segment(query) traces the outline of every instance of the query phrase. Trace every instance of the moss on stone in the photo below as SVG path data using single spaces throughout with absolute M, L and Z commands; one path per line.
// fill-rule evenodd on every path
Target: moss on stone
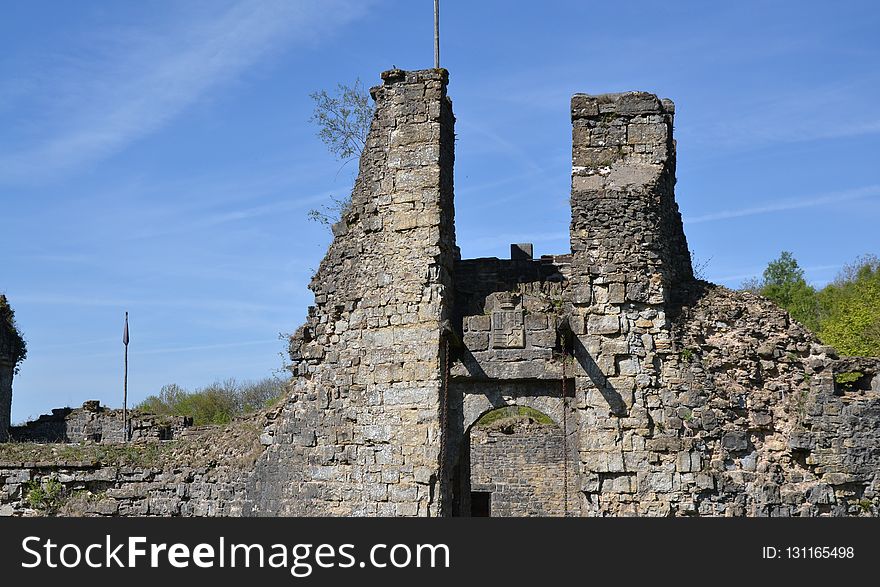
M 545 414 L 535 409 L 525 406 L 507 406 L 490 411 L 483 415 L 474 425 L 477 427 L 485 427 L 504 419 L 515 419 L 530 418 L 539 424 L 547 424 L 551 425 L 555 424 L 553 420 Z

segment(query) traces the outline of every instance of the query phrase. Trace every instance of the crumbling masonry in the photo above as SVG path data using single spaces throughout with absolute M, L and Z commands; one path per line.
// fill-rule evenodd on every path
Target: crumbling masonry
M 354 516 L 536 515 L 765 516 L 876 515 L 880 509 L 880 359 L 839 357 L 768 300 L 695 280 L 674 192 L 675 176 L 674 105 L 645 92 L 572 97 L 573 135 L 571 252 L 534 259 L 530 245 L 513 245 L 510 259 L 461 259 L 455 241 L 453 191 L 454 123 L 445 70 L 383 72 L 383 85 L 370 90 L 377 106 L 348 211 L 333 229 L 335 238 L 310 286 L 316 297 L 305 324 L 290 339 L 293 376 L 285 404 L 225 430 L 189 430 L 149 464 L 121 458 L 63 457 L 0 449 L 0 509 L 13 515 L 29 511 L 24 496 L 29 483 L 52 477 L 72 491 L 89 490 L 83 513 L 128 515 L 321 515 Z M 481 416 L 509 405 L 539 411 L 553 423 L 515 416 L 483 427 Z

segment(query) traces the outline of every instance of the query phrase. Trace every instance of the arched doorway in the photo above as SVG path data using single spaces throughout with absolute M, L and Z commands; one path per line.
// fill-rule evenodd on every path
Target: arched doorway
M 513 404 L 487 410 L 466 429 L 460 449 L 456 486 L 456 514 L 464 516 L 520 517 L 533 516 L 562 516 L 566 514 L 566 476 L 570 475 L 565 458 L 567 448 L 563 430 L 556 421 L 545 413 L 530 406 Z

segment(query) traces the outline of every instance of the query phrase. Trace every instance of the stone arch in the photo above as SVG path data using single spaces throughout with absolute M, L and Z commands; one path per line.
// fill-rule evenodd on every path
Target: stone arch
M 554 393 L 555 387 L 551 382 L 522 382 L 502 384 L 496 382 L 480 388 L 481 393 L 464 393 L 460 396 L 458 458 L 455 464 L 453 515 L 532 516 L 560 516 L 577 508 L 577 458 L 575 412 L 569 398 L 567 427 L 568 436 L 564 436 L 563 417 L 566 411 L 561 392 L 561 382 L 559 392 Z M 522 423 L 500 422 L 496 428 L 475 426 L 486 414 L 513 407 L 530 408 L 546 418 L 522 418 Z M 569 481 L 565 487 L 565 470 Z
M 564 411 L 563 400 L 560 393 L 558 397 L 544 394 L 527 395 L 522 393 L 507 393 L 506 394 L 504 388 L 483 394 L 466 394 L 462 400 L 462 427 L 465 434 L 469 432 L 474 423 L 487 413 L 497 409 L 517 405 L 532 408 L 546 415 L 558 425 L 562 422 Z

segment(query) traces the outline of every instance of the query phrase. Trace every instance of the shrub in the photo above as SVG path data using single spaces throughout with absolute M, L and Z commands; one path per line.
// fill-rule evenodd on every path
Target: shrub
M 40 482 L 36 480 L 32 480 L 25 485 L 25 498 L 31 508 L 45 512 L 50 512 L 55 510 L 60 504 L 63 491 L 63 486 L 57 479 L 49 478 Z
M 234 417 L 250 413 L 268 406 L 275 402 L 283 393 L 283 382 L 274 378 L 267 378 L 259 381 L 238 383 L 234 378 L 216 382 L 204 388 L 191 392 L 174 383 L 163 386 L 158 395 L 151 395 L 135 407 L 139 410 L 158 415 L 183 416 L 191 416 L 195 425 L 218 424 L 228 424 Z

